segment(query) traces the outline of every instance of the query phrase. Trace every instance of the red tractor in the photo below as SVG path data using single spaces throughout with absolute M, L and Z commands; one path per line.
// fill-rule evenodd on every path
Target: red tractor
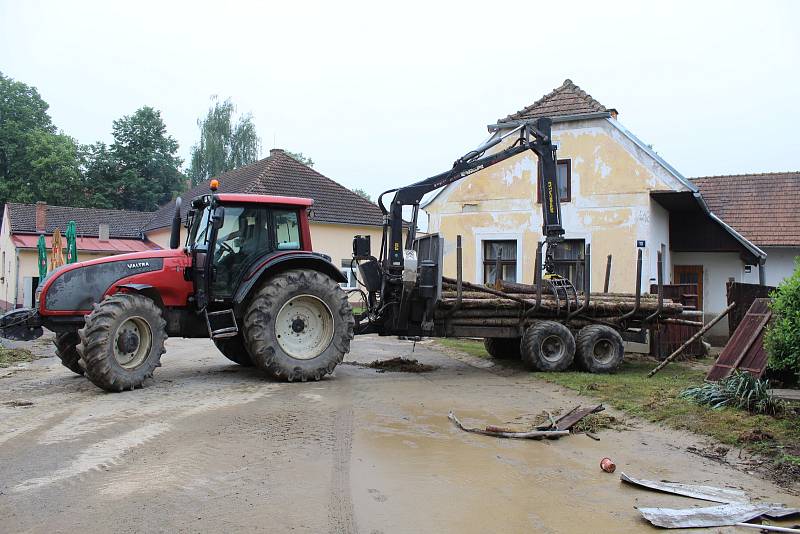
M 346 281 L 327 256 L 312 251 L 307 212 L 314 201 L 301 198 L 216 193 L 217 182 L 213 180 L 211 193 L 194 199 L 185 222 L 189 232 L 185 245 L 180 247 L 180 200 L 176 206 L 169 249 L 121 255 L 67 265 L 53 271 L 41 281 L 36 297 L 36 309 L 17 309 L 0 318 L 2 337 L 26 341 L 41 336 L 43 326 L 55 332 L 57 353 L 64 365 L 107 391 L 121 391 L 137 388 L 159 367 L 166 337 L 211 338 L 224 356 L 241 365 L 255 365 L 277 379 L 292 381 L 317 380 L 331 372 L 349 350 L 355 322 L 345 293 L 338 284 Z

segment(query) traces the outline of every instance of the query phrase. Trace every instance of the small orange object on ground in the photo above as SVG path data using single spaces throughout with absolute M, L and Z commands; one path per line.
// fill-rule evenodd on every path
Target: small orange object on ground
M 601 460 L 600 465 L 601 469 L 608 473 L 612 473 L 616 470 L 616 465 L 610 458 L 606 457 Z

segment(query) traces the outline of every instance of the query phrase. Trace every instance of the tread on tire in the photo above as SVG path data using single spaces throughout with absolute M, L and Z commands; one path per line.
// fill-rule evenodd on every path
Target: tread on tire
M 69 331 L 67 332 L 57 333 L 53 343 L 56 349 L 56 354 L 64 367 L 79 375 L 84 375 L 84 370 L 80 363 L 81 357 L 77 349 L 77 345 L 81 342 L 80 337 L 77 331 Z
M 576 361 L 581 368 L 592 373 L 613 373 L 618 369 L 624 359 L 624 344 L 621 335 L 615 330 L 605 325 L 590 325 L 581 329 L 577 338 L 577 352 Z
M 141 387 L 145 379 L 152 377 L 155 369 L 160 366 L 161 355 L 165 352 L 166 324 L 162 316 L 161 309 L 150 299 L 141 295 L 130 293 L 117 293 L 94 305 L 93 311 L 85 317 L 85 326 L 78 331 L 81 341 L 78 350 L 84 362 L 86 376 L 97 386 L 107 391 L 118 392 Z M 139 364 L 131 368 L 123 367 L 114 354 L 114 337 L 122 324 L 130 318 L 140 319 L 147 325 L 151 337 L 148 350 Z
M 254 293 L 244 315 L 244 336 L 247 349 L 255 366 L 263 370 L 276 379 L 288 381 L 315 381 L 332 372 L 350 349 L 350 343 L 354 336 L 354 318 L 345 293 L 335 281 L 323 273 L 308 269 L 296 269 L 280 273 L 265 282 Z M 292 357 L 280 344 L 276 332 L 276 320 L 282 307 L 293 299 L 305 296 L 313 297 L 324 303 L 332 315 L 333 332 L 329 343 L 317 356 L 306 359 Z
M 532 369 L 540 371 L 562 371 L 566 369 L 572 364 L 575 354 L 575 339 L 571 331 L 563 324 L 553 321 L 540 321 L 527 328 L 522 338 L 521 346 L 522 360 Z

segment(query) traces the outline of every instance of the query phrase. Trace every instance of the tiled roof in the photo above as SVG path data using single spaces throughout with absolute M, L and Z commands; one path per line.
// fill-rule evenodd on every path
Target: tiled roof
M 542 117 L 553 117 L 575 115 L 611 111 L 597 101 L 567 78 L 563 84 L 532 104 L 513 114 L 498 120 L 498 123 L 517 120 L 524 120 Z
M 78 236 L 99 236 L 99 225 L 106 222 L 109 226 L 109 236 L 117 238 L 141 238 L 143 226 L 153 218 L 153 212 L 87 208 L 81 208 L 46 205 L 46 219 L 45 232 L 51 234 L 58 227 L 63 235 L 69 221 L 75 221 Z M 36 204 L 7 203 L 8 215 L 10 220 L 12 233 L 34 234 L 38 233 L 36 227 Z
M 770 173 L 700 177 L 692 179 L 711 211 L 749 240 L 758 246 L 800 246 L 800 172 L 778 172 Z
M 302 197 L 314 199 L 312 222 L 318 222 L 361 225 L 381 225 L 383 218 L 378 206 L 309 167 L 299 162 L 279 149 L 272 149 L 268 157 L 248 165 L 224 173 L 218 177 L 220 193 L 242 193 Z M 161 208 L 146 226 L 146 231 L 169 226 L 174 212 L 174 201 Z M 188 212 L 190 201 L 195 197 L 205 194 L 209 191 L 209 180 L 182 194 L 182 215 Z

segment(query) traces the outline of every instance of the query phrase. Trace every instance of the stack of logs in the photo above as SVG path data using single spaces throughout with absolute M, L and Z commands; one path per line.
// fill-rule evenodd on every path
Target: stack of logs
M 546 282 L 542 284 L 542 298 L 539 306 L 535 311 L 529 312 L 536 306 L 537 286 L 507 282 L 501 282 L 492 288 L 463 282 L 461 303 L 457 306 L 457 295 L 456 280 L 444 277 L 441 300 L 436 312 L 436 319 L 448 320 L 454 325 L 505 326 L 517 326 L 523 318 L 530 321 L 552 318 L 566 318 L 567 312 L 564 296 L 557 300 Z M 623 320 L 623 315 L 635 309 L 635 295 L 624 293 L 591 293 L 587 308 L 570 320 L 570 324 L 577 327 L 593 324 L 617 325 Z M 644 294 L 639 297 L 639 306 L 635 313 L 626 319 L 642 320 L 658 310 L 658 295 Z M 659 318 L 663 321 L 693 322 L 676 318 L 684 312 L 681 304 L 664 298 Z M 578 292 L 576 305 L 575 297 L 570 294 L 570 312 L 584 305 L 584 295 Z

